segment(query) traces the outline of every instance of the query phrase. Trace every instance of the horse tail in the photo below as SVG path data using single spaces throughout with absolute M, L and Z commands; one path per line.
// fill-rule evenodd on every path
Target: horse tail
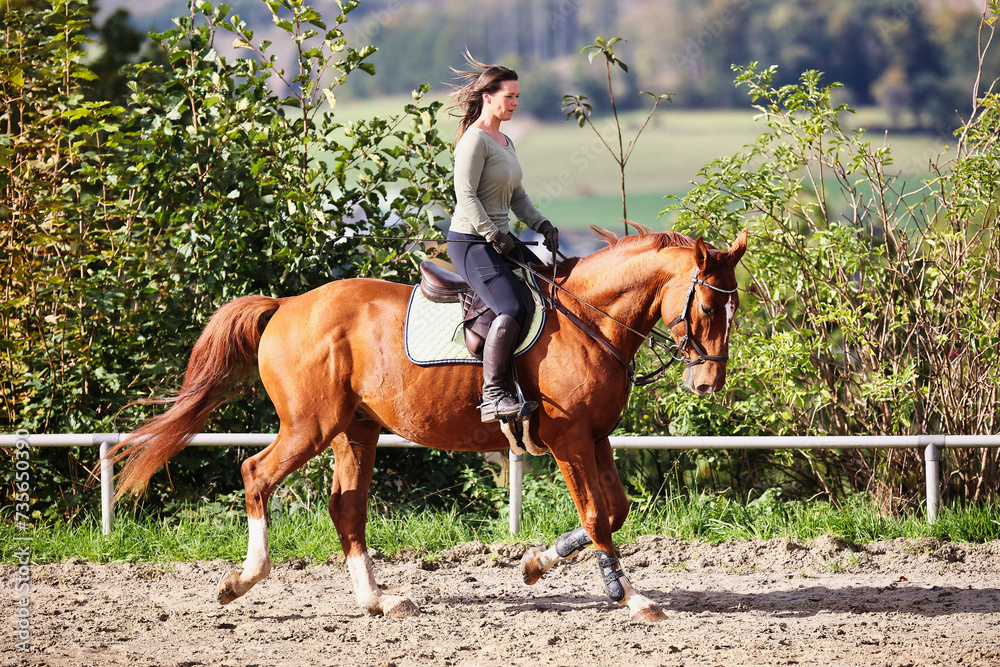
M 155 472 L 188 445 L 193 435 L 199 432 L 213 410 L 234 396 L 231 391 L 247 379 L 256 364 L 258 347 L 269 317 L 280 307 L 282 300 L 264 296 L 245 296 L 225 304 L 212 317 L 193 348 L 181 389 L 176 395 L 165 398 L 139 401 L 134 403 L 172 404 L 169 409 L 144 424 L 111 450 L 112 462 L 126 461 L 117 478 L 116 500 L 130 493 L 140 496 Z

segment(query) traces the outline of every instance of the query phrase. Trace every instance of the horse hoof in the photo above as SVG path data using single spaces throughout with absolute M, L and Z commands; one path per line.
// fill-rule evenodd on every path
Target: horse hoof
M 217 597 L 218 601 L 221 605 L 225 605 L 239 598 L 240 594 L 236 592 L 236 581 L 240 573 L 239 571 L 231 570 L 223 574 L 218 583 L 218 592 Z
M 659 606 L 653 603 L 652 605 L 643 607 L 638 610 L 631 616 L 631 620 L 635 622 L 657 622 L 667 620 L 667 616 Z
M 382 605 L 383 616 L 394 618 L 404 618 L 418 616 L 420 613 L 419 608 L 410 599 L 403 597 L 390 597 L 385 600 Z
M 544 573 L 541 565 L 540 556 L 545 552 L 537 547 L 530 547 L 523 555 L 520 562 L 522 577 L 525 584 L 529 585 L 533 585 L 541 578 Z

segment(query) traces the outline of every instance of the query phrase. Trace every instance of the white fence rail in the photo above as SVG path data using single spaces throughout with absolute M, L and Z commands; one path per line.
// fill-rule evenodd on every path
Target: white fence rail
M 917 436 L 738 436 L 726 437 L 704 436 L 635 436 L 610 438 L 611 446 L 617 449 L 671 449 L 676 450 L 709 449 L 741 450 L 756 449 L 778 450 L 787 449 L 924 449 L 927 517 L 929 522 L 935 521 L 940 498 L 940 449 L 948 447 L 1000 447 L 1000 435 L 921 435 Z M 30 447 L 96 446 L 100 448 L 102 509 L 102 527 L 105 535 L 113 530 L 113 499 L 114 477 L 112 466 L 103 461 L 108 449 L 129 434 L 103 433 L 99 434 L 54 434 L 0 435 L 0 447 L 15 447 L 18 441 L 25 441 Z M 273 441 L 275 434 L 201 434 L 194 435 L 191 446 L 266 446 Z M 510 453 L 510 530 L 515 536 L 519 530 L 522 501 L 522 457 Z M 382 447 L 422 447 L 396 435 L 382 435 L 378 444 Z

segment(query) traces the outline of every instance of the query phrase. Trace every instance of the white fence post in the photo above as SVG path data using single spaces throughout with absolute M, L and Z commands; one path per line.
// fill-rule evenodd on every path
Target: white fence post
M 523 455 L 518 455 L 511 451 L 509 453 L 509 469 L 508 473 L 509 481 L 509 528 L 511 535 L 517 535 L 519 531 L 522 506 Z
M 118 442 L 119 434 L 96 434 L 93 441 L 100 446 L 101 478 L 101 499 L 102 533 L 109 536 L 113 530 L 114 516 L 114 470 L 113 465 L 107 455 L 110 447 Z
M 936 521 L 938 508 L 940 501 L 940 476 L 939 469 L 940 453 L 938 444 L 931 442 L 926 445 L 924 452 L 925 464 L 926 494 L 926 506 L 928 523 L 932 524 Z

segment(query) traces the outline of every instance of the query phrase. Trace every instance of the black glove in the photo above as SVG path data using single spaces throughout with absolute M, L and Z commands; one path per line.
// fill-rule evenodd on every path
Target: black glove
M 550 252 L 554 253 L 558 251 L 559 235 L 558 230 L 552 225 L 550 221 L 546 220 L 539 225 L 537 231 L 545 237 L 543 244 Z
M 514 237 L 508 233 L 500 233 L 492 242 L 493 245 L 497 252 L 502 255 L 506 255 L 514 249 L 515 245 Z

